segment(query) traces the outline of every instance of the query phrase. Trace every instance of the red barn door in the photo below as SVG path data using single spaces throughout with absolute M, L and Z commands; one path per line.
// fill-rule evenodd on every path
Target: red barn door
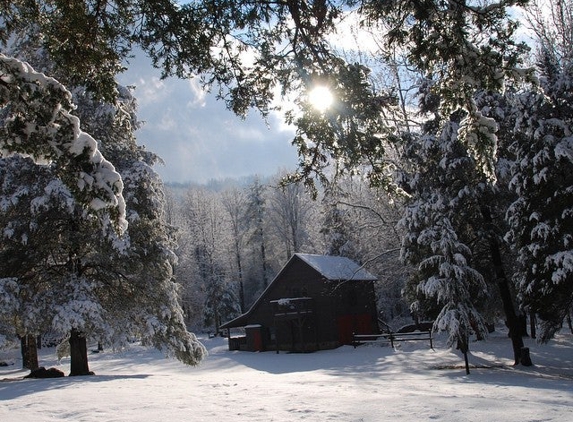
M 339 316 L 337 319 L 338 339 L 340 344 L 352 344 L 353 340 L 353 334 L 371 334 L 374 332 L 372 328 L 372 319 L 370 314 L 361 314 L 357 315 L 347 315 Z

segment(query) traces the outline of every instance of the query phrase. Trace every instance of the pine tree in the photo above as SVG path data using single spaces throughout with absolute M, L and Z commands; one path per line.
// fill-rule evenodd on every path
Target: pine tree
M 410 176 L 409 190 L 411 197 L 401 224 L 406 233 L 404 238 L 402 256 L 405 262 L 417 268 L 417 275 L 409 283 L 415 283 L 408 288 L 419 300 L 413 303 L 413 313 L 423 312 L 426 306 L 421 306 L 425 300 L 432 300 L 438 305 L 434 329 L 449 332 L 449 345 L 457 345 L 465 356 L 469 348 L 470 334 L 487 335 L 483 316 L 476 307 L 477 299 L 487 293 L 483 277 L 474 267 L 472 249 L 467 244 L 475 234 L 472 221 L 480 220 L 478 203 L 480 195 L 475 178 L 475 163 L 457 137 L 457 123 L 450 122 L 438 138 L 428 135 L 412 144 L 411 157 L 416 164 L 416 173 Z
M 64 86 L 54 79 L 37 72 L 29 65 L 19 60 L 0 55 L 0 73 L 2 77 L 0 85 L 0 105 L 2 109 L 2 119 L 4 123 L 0 132 L 0 151 L 3 156 L 15 153 L 27 154 L 37 161 L 52 161 L 56 163 L 55 170 L 57 175 L 69 188 L 80 203 L 88 210 L 95 213 L 103 209 L 109 209 L 114 222 L 120 231 L 125 229 L 125 203 L 121 194 L 123 187 L 120 176 L 111 164 L 101 154 L 93 137 L 80 129 L 79 119 L 71 114 L 72 109 L 71 94 Z
M 19 308 L 18 312 L 29 319 L 21 325 L 24 332 L 40 332 L 48 328 L 70 334 L 71 358 L 71 375 L 83 375 L 89 373 L 86 344 L 88 336 L 113 345 L 122 345 L 130 338 L 137 337 L 148 343 L 173 355 L 186 364 L 196 365 L 206 352 L 193 334 L 186 330 L 179 301 L 178 285 L 173 281 L 174 247 L 172 229 L 165 223 L 163 185 L 151 167 L 158 158 L 136 145 L 133 133 L 138 125 L 135 115 L 135 101 L 126 89 L 119 87 L 119 100 L 115 104 L 101 103 L 80 86 L 74 90 L 74 97 L 86 126 L 98 136 L 99 147 L 112 157 L 116 166 L 123 176 L 122 187 L 129 207 L 127 215 L 130 225 L 124 234 L 109 230 L 113 215 L 105 215 L 106 207 L 96 214 L 84 212 L 81 204 L 70 193 L 57 203 L 21 214 L 27 237 L 36 236 L 37 226 L 52 231 L 48 241 L 25 246 L 36 253 L 33 260 L 22 267 L 30 271 L 30 266 L 37 271 L 27 275 L 31 281 L 32 294 L 26 296 L 28 309 Z M 33 176 L 41 170 L 50 172 L 48 178 L 43 180 L 31 200 L 31 204 L 43 204 L 41 192 L 67 192 L 66 188 L 55 190 L 59 177 L 57 163 L 49 167 L 22 167 Z M 19 170 L 12 168 L 10 176 L 18 175 L 17 191 L 29 183 Z M 36 218 L 44 218 L 43 225 L 26 224 Z M 19 275 L 18 281 L 21 285 L 27 278 Z M 5 186 L 5 195 L 10 195 L 10 186 Z M 15 251 L 7 249 L 6 254 L 13 256 Z M 65 212 L 58 212 L 58 208 L 65 208 Z
M 74 201 L 68 190 L 61 182 L 54 180 L 51 168 L 47 166 L 38 166 L 29 158 L 25 159 L 17 155 L 11 157 L 0 159 L 0 203 L 0 223 L 2 238 L 0 249 L 0 300 L 3 305 L 0 309 L 0 319 L 5 327 L 10 327 L 9 331 L 4 332 L 21 339 L 23 366 L 32 370 L 39 366 L 37 356 L 35 339 L 47 325 L 41 319 L 41 304 L 36 303 L 35 298 L 45 289 L 49 287 L 37 276 L 48 263 L 48 258 L 54 244 L 52 234 L 48 228 L 58 215 L 68 213 Z M 45 212 L 51 208 L 52 212 Z
M 571 35 L 573 28 L 573 4 L 569 1 L 559 1 L 550 5 L 551 19 L 547 21 L 540 9 L 529 16 L 538 37 L 537 67 L 540 75 L 540 92 L 526 91 L 515 96 L 518 133 L 512 146 L 516 157 L 513 168 L 511 185 L 518 197 L 508 211 L 509 232 L 507 238 L 516 244 L 521 269 L 515 276 L 524 306 L 528 311 L 538 314 L 541 320 L 540 341 L 546 342 L 553 336 L 573 306 L 573 180 L 573 106 L 573 50 L 571 46 Z

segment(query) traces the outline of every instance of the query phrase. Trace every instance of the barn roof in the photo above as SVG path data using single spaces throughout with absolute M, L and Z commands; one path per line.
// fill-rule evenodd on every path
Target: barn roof
M 346 257 L 310 254 L 295 253 L 285 265 L 263 293 L 259 297 L 247 312 L 232 320 L 221 325 L 221 328 L 231 328 L 245 326 L 248 322 L 249 315 L 253 312 L 266 297 L 273 284 L 277 281 L 288 266 L 296 259 L 300 259 L 320 274 L 326 279 L 332 281 L 376 281 L 377 277 L 368 272 L 355 262 Z
M 335 281 L 350 280 L 373 281 L 377 280 L 377 278 L 353 261 L 348 258 L 339 256 L 333 256 L 310 254 L 304 254 L 298 253 L 294 255 L 297 256 L 317 271 L 327 279 Z

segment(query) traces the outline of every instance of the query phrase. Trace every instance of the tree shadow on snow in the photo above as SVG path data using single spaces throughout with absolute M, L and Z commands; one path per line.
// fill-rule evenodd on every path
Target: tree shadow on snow
M 538 345 L 531 339 L 525 339 L 526 346 L 530 348 L 533 366 L 528 367 L 520 365 L 512 366 L 512 359 L 506 359 L 502 362 L 494 360 L 490 357 L 479 357 L 470 354 L 470 375 L 466 376 L 462 362 L 455 365 L 431 368 L 446 376 L 452 378 L 459 378 L 468 383 L 480 383 L 498 386 L 520 386 L 545 389 L 553 389 L 561 391 L 570 391 L 573 379 L 573 336 L 569 334 L 560 334 L 547 345 Z M 508 358 L 512 352 L 509 347 L 505 346 L 504 354 L 498 351 L 497 356 L 504 355 Z M 502 339 L 502 346 L 509 342 Z
M 81 384 L 107 382 L 121 380 L 144 379 L 150 376 L 147 374 L 138 374 L 136 375 L 104 375 L 64 377 L 56 378 L 33 379 L 13 378 L 6 378 L 0 379 L 0 401 L 13 399 L 24 396 L 44 391 L 81 387 Z
M 337 349 L 316 351 L 311 353 L 293 353 L 282 351 L 278 354 L 274 351 L 261 352 L 227 351 L 217 353 L 217 368 L 227 367 L 230 369 L 239 365 L 245 366 L 256 370 L 273 374 L 284 374 L 301 372 L 324 371 L 336 376 L 372 376 L 372 372 L 381 373 L 390 371 L 395 359 L 394 352 L 391 348 L 383 348 L 359 347 L 355 349 L 350 346 L 343 346 Z

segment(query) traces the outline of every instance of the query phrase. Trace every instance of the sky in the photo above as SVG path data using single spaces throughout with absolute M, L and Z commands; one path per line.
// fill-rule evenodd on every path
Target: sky
M 159 71 L 153 68 L 150 62 L 142 53 L 130 60 L 129 69 L 117 79 L 124 85 L 132 85 L 136 87 L 134 94 L 139 104 L 138 118 L 146 123 L 136 134 L 139 144 L 156 153 L 166 162 L 155 167 L 165 182 L 184 183 L 188 182 L 205 183 L 214 179 L 239 178 L 255 175 L 266 176 L 273 175 L 284 169 L 295 170 L 297 163 L 297 151 L 291 144 L 294 134 L 292 127 L 287 127 L 277 114 L 271 114 L 267 122 L 253 109 L 244 121 L 226 109 L 223 101 L 216 100 L 215 95 L 202 91 L 198 80 L 184 80 L 173 78 L 161 80 Z
M 0 354 L 0 359 L 9 365 L 0 369 L 0 420 L 4 422 L 151 422 L 174 421 L 213 422 L 329 422 L 415 422 L 436 420 L 441 422 L 526 421 L 560 422 L 570 420 L 573 403 L 573 335 L 564 330 L 549 345 L 538 345 L 530 338 L 525 339 L 534 363 L 533 367 L 513 366 L 511 344 L 506 331 L 495 332 L 486 341 L 470 343 L 470 374 L 466 376 L 460 352 L 449 348 L 438 338 L 433 351 L 425 341 L 402 343 L 395 349 L 383 342 L 375 345 L 348 346 L 311 353 L 291 353 L 228 351 L 225 338 L 201 338 L 210 353 L 198 367 L 187 367 L 153 350 L 134 344 L 130 349 L 119 352 L 106 351 L 89 355 L 90 368 L 97 375 L 33 380 L 20 378 L 30 372 L 21 369 L 21 359 L 18 348 Z M 39 350 L 41 365 L 69 372 L 69 357 L 57 362 L 54 348 Z M 98 347 L 94 342 L 89 350 Z

